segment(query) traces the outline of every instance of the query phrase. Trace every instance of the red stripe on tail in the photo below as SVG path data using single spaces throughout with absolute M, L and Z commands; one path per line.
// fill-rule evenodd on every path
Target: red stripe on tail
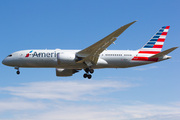
M 164 46 L 162 45 L 154 45 L 153 48 L 162 48 Z
M 161 36 L 162 35 L 167 35 L 167 32 L 162 32 Z
M 165 40 L 165 38 L 160 38 L 156 41 L 159 42 L 164 42 Z
M 166 26 L 166 28 L 164 29 L 169 29 L 170 27 L 171 26 Z

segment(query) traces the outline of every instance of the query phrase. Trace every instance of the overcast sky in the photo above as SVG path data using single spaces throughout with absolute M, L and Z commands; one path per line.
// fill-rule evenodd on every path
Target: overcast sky
M 179 48 L 169 54 L 173 58 L 168 60 L 148 65 L 138 67 L 123 69 L 107 69 L 95 70 L 91 80 L 82 78 L 84 71 L 75 74 L 71 77 L 56 77 L 55 68 L 20 68 L 21 75 L 17 75 L 14 68 L 0 64 L 0 120 L 171 120 L 180 120 L 180 75 L 179 77 L 180 69 L 180 50 Z M 172 47 L 180 46 L 180 41 L 179 37 L 180 33 L 180 6 L 180 1 L 176 0 L 120 0 L 56 0 L 52 1 L 48 0 L 15 0 L 0 0 L 0 38 L 1 42 L 0 46 L 1 54 L 0 59 L 1 61 L 9 54 L 16 51 L 28 49 L 83 49 L 91 45 L 120 27 L 135 20 L 139 20 L 127 29 L 124 33 L 119 36 L 115 43 L 108 48 L 115 50 L 135 50 L 140 48 L 163 26 L 169 25 L 170 27 L 163 49 L 163 51 Z

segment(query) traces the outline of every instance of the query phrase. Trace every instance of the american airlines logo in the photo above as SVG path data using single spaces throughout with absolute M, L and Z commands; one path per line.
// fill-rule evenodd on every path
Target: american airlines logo
M 32 54 L 33 50 L 32 50 L 28 53 L 27 53 L 25 57 L 29 57 L 30 55 L 31 52 Z
M 44 53 L 46 52 L 36 52 L 36 50 L 33 54 L 32 51 L 33 53 L 33 50 L 31 51 L 28 53 L 27 53 L 25 57 L 30 57 L 28 56 L 37 57 L 56 57 L 57 55 L 56 56 L 56 51 L 49 53 L 51 52 Z M 31 55 L 31 53 L 32 53 L 32 54 Z

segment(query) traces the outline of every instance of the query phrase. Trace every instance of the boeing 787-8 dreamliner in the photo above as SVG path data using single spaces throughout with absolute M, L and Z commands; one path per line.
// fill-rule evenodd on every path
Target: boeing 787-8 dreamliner
M 34 50 L 36 49 L 28 50 L 24 50 L 15 52 L 7 56 L 2 62 L 5 65 L 15 67 L 17 70 L 17 74 L 20 74 L 19 67 L 34 68 L 56 68 L 56 76 L 71 76 L 75 73 L 80 71 L 80 70 L 84 69 L 85 73 L 83 76 L 85 78 L 91 79 L 92 75 L 91 75 L 94 71 L 94 69 L 109 68 L 125 68 L 138 66 L 157 62 L 172 58 L 166 55 L 179 47 L 174 47 L 169 49 L 162 52 L 161 51 L 170 26 L 165 26 L 160 29 L 142 48 L 133 51 L 129 50 L 107 50 L 107 47 L 111 45 L 117 38 L 123 32 L 136 21 L 134 21 L 121 27 L 115 31 L 99 41 L 92 45 L 82 50 L 64 50 L 58 49 L 50 50 L 44 49 L 46 50 Z

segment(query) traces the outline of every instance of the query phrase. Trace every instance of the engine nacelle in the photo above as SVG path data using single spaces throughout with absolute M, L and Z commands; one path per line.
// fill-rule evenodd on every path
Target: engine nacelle
M 108 65 L 107 61 L 106 61 L 103 59 L 99 58 L 97 62 L 97 65 L 100 66 L 104 66 Z
M 66 77 L 67 76 L 71 76 L 75 73 L 79 71 L 72 69 L 64 69 L 56 68 L 56 76 L 62 76 Z
M 62 53 L 58 53 L 57 55 L 57 59 L 58 65 L 65 64 L 75 64 L 76 59 L 76 55 L 72 53 L 66 52 Z

